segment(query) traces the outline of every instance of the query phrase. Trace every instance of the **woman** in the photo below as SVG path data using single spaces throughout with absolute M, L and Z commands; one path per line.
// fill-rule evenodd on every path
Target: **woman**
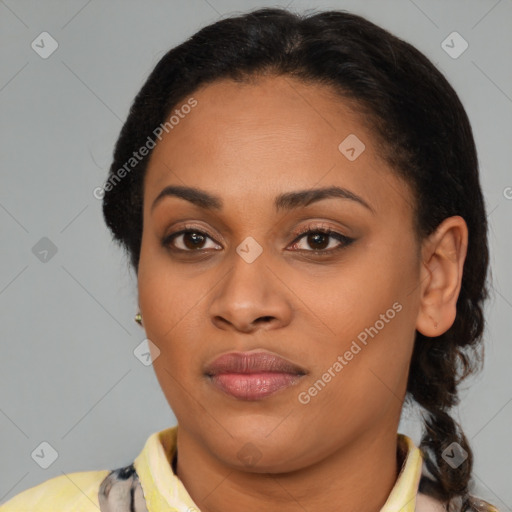
M 462 430 L 449 413 L 458 400 L 457 385 L 476 368 L 482 333 L 488 259 L 486 214 L 479 180 L 475 146 L 468 118 L 454 90 L 430 61 L 415 48 L 359 16 L 333 11 L 301 16 L 279 9 L 263 9 L 210 24 L 161 59 L 134 101 L 115 148 L 114 160 L 103 192 L 103 213 L 116 241 L 124 247 L 137 274 L 140 311 L 136 319 L 146 330 L 156 375 L 179 425 L 151 435 L 132 465 L 112 471 L 88 471 L 53 478 L 12 498 L 1 510 L 201 511 L 244 510 L 493 511 L 495 507 L 469 494 L 473 453 Z M 397 430 L 405 398 L 421 406 L 426 428 L 419 446 Z

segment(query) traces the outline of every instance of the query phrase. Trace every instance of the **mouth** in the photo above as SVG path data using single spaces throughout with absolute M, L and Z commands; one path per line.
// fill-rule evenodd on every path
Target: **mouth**
M 308 373 L 305 369 L 287 360 L 269 352 L 231 352 L 217 358 L 207 366 L 204 372 L 210 383 L 221 391 L 235 398 L 248 401 L 260 400 L 297 384 L 300 379 Z

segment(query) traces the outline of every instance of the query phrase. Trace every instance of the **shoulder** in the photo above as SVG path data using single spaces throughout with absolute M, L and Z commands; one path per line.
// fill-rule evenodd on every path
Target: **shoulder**
M 63 474 L 45 481 L 18 494 L 2 505 L 0 505 L 0 512 L 41 512 L 51 510 L 55 512 L 63 511 L 70 512 L 98 512 L 99 508 L 98 497 L 99 488 L 102 482 L 109 474 L 111 470 L 102 470 L 98 471 L 86 471 Z

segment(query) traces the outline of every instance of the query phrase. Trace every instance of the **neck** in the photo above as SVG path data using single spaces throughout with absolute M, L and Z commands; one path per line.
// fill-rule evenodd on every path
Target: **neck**
M 385 430 L 370 430 L 328 457 L 315 464 L 293 472 L 273 474 L 269 473 L 254 473 L 233 469 L 222 464 L 198 445 L 186 431 L 179 430 L 177 474 L 194 502 L 199 506 L 202 512 L 224 512 L 228 510 L 242 510 L 246 511 L 277 510 L 288 512 L 300 510 L 321 510 L 325 512 L 338 512 L 342 503 L 344 510 L 359 510 L 367 512 L 379 512 L 395 484 L 402 460 L 397 461 L 397 428 Z

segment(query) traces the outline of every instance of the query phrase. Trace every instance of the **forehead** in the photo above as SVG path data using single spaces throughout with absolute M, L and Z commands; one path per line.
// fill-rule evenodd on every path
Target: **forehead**
M 179 110 L 191 98 L 186 98 L 172 110 L 180 119 L 162 138 L 154 149 L 146 172 L 144 200 L 146 206 L 167 184 L 175 184 L 200 187 L 226 198 L 226 202 L 243 197 L 248 200 L 274 196 L 283 191 L 318 186 L 337 185 L 352 189 L 377 205 L 385 203 L 382 192 L 390 187 L 396 197 L 387 197 L 387 201 L 405 202 L 404 210 L 410 201 L 406 186 L 398 180 L 381 157 L 367 118 L 359 113 L 354 102 L 341 98 L 330 88 L 316 84 L 305 84 L 288 76 L 261 78 L 250 83 L 238 83 L 231 80 L 224 80 L 205 85 L 190 95 L 197 102 L 194 108 Z

